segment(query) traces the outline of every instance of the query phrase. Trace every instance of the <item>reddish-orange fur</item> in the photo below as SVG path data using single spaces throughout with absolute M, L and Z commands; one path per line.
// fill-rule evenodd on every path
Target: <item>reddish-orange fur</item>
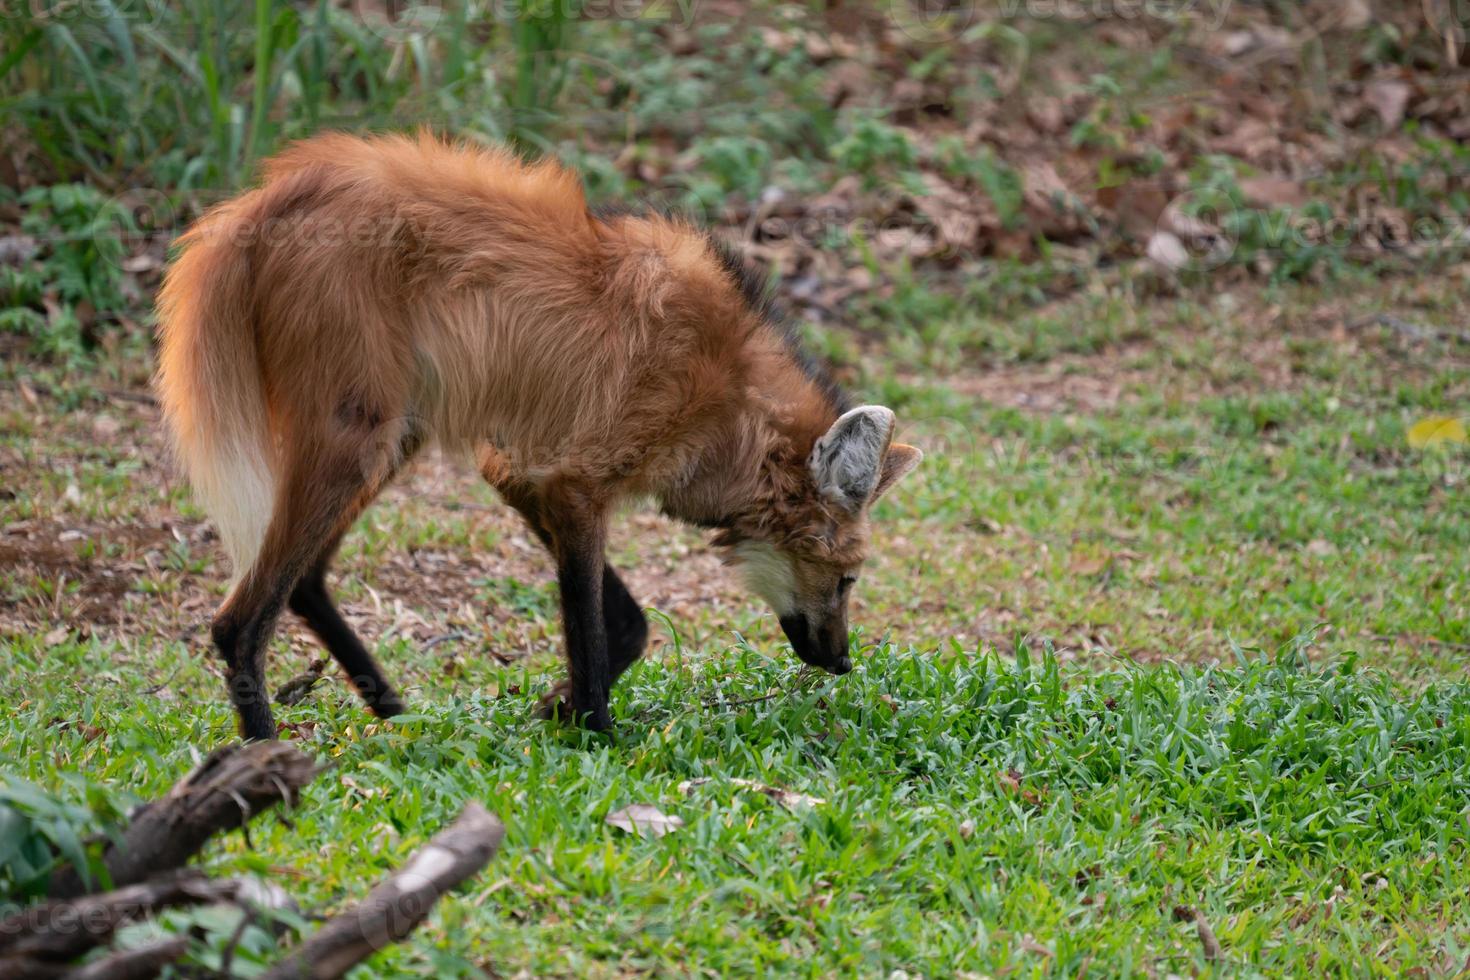
M 727 536 L 755 535 L 842 566 L 861 560 L 866 520 L 834 514 L 803 478 L 806 454 L 839 414 L 831 396 L 805 373 L 781 336 L 753 308 L 702 232 L 660 216 L 599 219 L 588 211 L 577 177 L 553 162 L 524 164 L 507 152 L 446 143 L 432 136 L 359 138 L 335 133 L 299 143 L 267 163 L 263 185 L 212 210 L 185 235 L 160 297 L 159 394 L 185 463 L 230 546 L 239 581 L 215 626 L 221 648 L 256 645 L 297 579 L 323 569 L 342 533 L 409 455 L 428 440 L 452 449 L 482 448 L 481 465 L 496 486 L 545 504 L 548 526 L 597 521 L 618 498 L 651 494 L 675 517 L 727 527 Z
M 836 417 L 835 408 L 751 309 L 696 229 L 659 217 L 622 217 L 605 223 L 589 215 L 577 178 L 553 162 L 524 165 L 505 152 L 445 144 L 431 137 L 362 139 L 333 134 L 296 145 L 267 164 L 265 186 L 222 205 L 188 232 L 161 295 L 163 355 L 158 388 L 177 428 L 189 427 L 200 404 L 213 401 L 226 429 L 237 392 L 196 391 L 201 374 L 189 361 L 213 349 L 255 351 L 276 443 L 331 437 L 334 422 L 348 403 L 382 421 L 412 414 L 445 446 L 463 448 L 487 441 L 538 473 L 571 465 L 611 495 L 659 492 L 714 441 L 789 438 L 791 452 L 802 455 Z M 770 421 L 770 432 L 738 432 L 754 416 Z M 205 303 L 221 311 L 212 322 L 192 312 Z

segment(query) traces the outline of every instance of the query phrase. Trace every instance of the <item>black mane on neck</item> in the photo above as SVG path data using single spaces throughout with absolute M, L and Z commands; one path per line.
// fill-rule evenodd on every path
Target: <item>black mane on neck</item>
M 807 378 L 813 382 L 824 395 L 839 416 L 851 407 L 850 398 L 833 379 L 827 369 L 807 352 L 796 328 L 776 300 L 774 291 L 765 273 L 747 263 L 736 250 L 712 232 L 705 232 L 711 252 L 737 288 L 748 306 L 767 326 L 778 334 L 788 352 Z

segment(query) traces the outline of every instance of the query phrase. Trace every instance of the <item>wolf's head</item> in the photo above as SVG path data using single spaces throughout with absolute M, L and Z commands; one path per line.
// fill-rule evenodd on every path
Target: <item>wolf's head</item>
M 919 463 L 923 454 L 915 447 L 891 442 L 896 419 L 890 408 L 865 405 L 842 414 L 816 442 L 805 459 L 794 464 L 802 471 L 792 475 L 783 498 L 770 501 L 770 513 L 749 515 L 722 538 L 753 591 L 770 603 L 795 652 L 804 662 L 840 675 L 853 667 L 848 653 L 848 603 L 868 551 L 868 513 L 873 503 Z

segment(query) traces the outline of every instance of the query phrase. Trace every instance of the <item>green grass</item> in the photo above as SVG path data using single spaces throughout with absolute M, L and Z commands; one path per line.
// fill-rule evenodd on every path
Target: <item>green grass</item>
M 1457 970 L 1467 952 L 1466 792 L 1470 790 L 1470 687 L 1455 682 L 1409 691 L 1351 663 L 1310 664 L 1299 644 L 1274 656 L 1239 652 L 1229 666 L 1066 670 L 1049 654 L 980 655 L 961 649 L 872 648 L 848 679 L 811 678 L 740 643 L 693 657 L 662 656 L 638 668 L 617 694 L 618 734 L 613 743 L 529 721 L 537 679 L 522 668 L 482 669 L 454 695 L 417 693 L 417 715 L 373 726 L 337 683 L 282 715 L 293 725 L 316 722 L 302 745 L 332 762 L 285 826 L 262 822 L 249 853 L 237 836 L 211 848 L 205 864 L 219 871 L 271 871 L 313 908 L 335 904 L 393 866 L 469 799 L 481 800 L 508 821 L 506 848 L 477 883 L 445 903 L 423 934 L 377 960 L 374 975 L 451 974 L 618 975 L 626 971 L 707 975 L 778 973 L 802 976 L 1024 972 L 1115 975 L 1194 971 L 1207 966 L 1193 926 L 1176 922 L 1176 906 L 1199 909 L 1227 950 L 1221 973 L 1374 975 Z M 0 726 L 0 755 L 13 770 L 47 782 L 58 766 L 143 796 L 161 791 L 190 764 L 190 747 L 225 738 L 232 721 L 210 678 L 177 645 L 154 659 L 153 672 L 181 671 L 172 700 L 103 694 L 83 678 L 118 651 L 88 644 L 13 651 L 20 666 L 79 678 L 26 698 Z M 650 803 L 686 823 L 662 839 L 644 839 L 605 826 L 606 815 L 630 803 Z M 743 777 L 824 799 L 793 812 L 729 783 Z M 684 779 L 712 780 L 684 795 Z

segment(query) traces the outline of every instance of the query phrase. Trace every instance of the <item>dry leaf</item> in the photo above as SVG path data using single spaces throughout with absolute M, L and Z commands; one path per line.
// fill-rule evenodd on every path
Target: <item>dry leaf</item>
M 1431 416 L 1423 419 L 1413 425 L 1409 430 L 1408 439 L 1410 446 L 1417 449 L 1422 449 L 1445 444 L 1464 444 L 1468 441 L 1466 427 L 1459 419 L 1439 416 Z
M 1269 176 L 1260 176 L 1241 180 L 1239 186 L 1246 203 L 1254 208 L 1266 208 L 1279 206 L 1296 207 L 1305 203 L 1307 199 L 1306 191 L 1296 182 L 1285 178 Z
M 109 415 L 100 414 L 94 417 L 92 426 L 94 436 L 101 441 L 109 441 L 118 435 L 122 428 L 121 422 Z
M 1022 774 L 1013 768 L 997 774 L 997 780 L 1004 789 L 1016 795 L 1024 802 L 1031 806 L 1040 807 L 1042 803 L 1042 796 L 1035 791 L 1024 786 L 1022 782 Z
M 1337 7 L 1334 17 L 1335 26 L 1339 29 L 1349 31 L 1358 30 L 1368 25 L 1372 20 L 1373 14 L 1367 0 L 1341 0 Z
M 69 638 L 69 629 L 65 626 L 58 626 L 45 635 L 44 640 L 47 647 L 53 647 L 63 643 Z
M 1412 89 L 1408 83 L 1393 79 L 1383 79 L 1372 82 L 1367 86 L 1364 96 L 1365 100 L 1379 116 L 1386 130 L 1392 131 L 1397 129 L 1403 120 Z
M 33 237 L 26 235 L 5 235 L 0 237 L 0 265 L 20 265 L 30 260 L 39 250 L 39 242 Z
M 1066 117 L 1065 108 L 1061 99 L 1053 97 L 1038 97 L 1029 98 L 1026 108 L 1027 120 L 1037 129 L 1046 133 L 1061 133 L 1066 126 Z
M 999 223 L 995 216 L 982 213 L 989 202 L 972 195 L 964 193 L 943 180 L 926 173 L 922 176 L 927 194 L 912 198 L 915 209 L 928 218 L 940 241 L 947 248 L 958 250 L 970 248 L 981 229 L 998 229 Z M 932 242 L 928 251 L 933 251 Z
M 1287 52 L 1295 47 L 1291 32 L 1283 28 L 1267 25 L 1260 25 L 1253 29 L 1230 31 L 1213 35 L 1207 47 L 1216 53 L 1231 58 L 1237 58 L 1250 53 L 1258 57 L 1265 54 Z
M 1257 37 L 1250 30 L 1237 30 L 1220 35 L 1213 47 L 1223 54 L 1230 57 L 1238 57 L 1257 45 Z
M 1230 31 L 1218 36 L 1212 47 L 1227 57 L 1238 57 L 1255 47 L 1255 35 L 1248 31 Z
M 1070 571 L 1075 575 L 1082 577 L 1090 577 L 1098 575 L 1107 570 L 1112 562 L 1112 555 L 1084 556 L 1079 555 L 1070 562 Z
M 1139 240 L 1148 240 L 1156 230 L 1169 204 L 1169 198 L 1160 181 L 1136 180 L 1120 186 L 1100 188 L 1097 194 L 1098 203 L 1115 214 L 1120 228 L 1126 233 Z
M 1054 955 L 1052 949 L 1040 943 L 1029 935 L 1023 937 L 1020 946 L 1024 951 L 1045 957 L 1050 957 Z
M 827 800 L 743 778 L 732 778 L 727 781 L 733 786 L 754 791 L 766 796 L 792 811 L 824 804 Z M 680 793 L 687 796 L 695 788 L 712 782 L 711 778 L 699 778 L 682 782 L 677 786 Z
M 1022 164 L 1021 169 L 1023 180 L 1023 194 L 1027 201 L 1040 210 L 1050 211 L 1058 199 L 1066 199 L 1071 197 L 1071 192 L 1054 165 L 1047 161 L 1033 161 Z
M 609 814 L 605 819 L 606 824 L 619 829 L 644 836 L 660 837 L 684 826 L 684 821 L 678 817 L 665 814 L 652 805 L 644 804 L 633 804 Z
M 1198 215 L 1189 213 L 1190 200 L 1186 195 L 1172 200 L 1166 208 L 1159 220 L 1159 227 L 1161 231 L 1170 233 L 1182 240 L 1195 240 L 1217 238 L 1221 233 L 1220 228 Z
M 1185 268 L 1190 264 L 1189 252 L 1179 237 L 1171 232 L 1165 231 L 1157 231 L 1149 239 L 1146 250 L 1148 258 L 1163 267 L 1173 270 Z
M 156 270 L 162 267 L 162 263 L 159 257 L 145 252 L 130 257 L 121 261 L 121 268 L 126 272 L 134 274 Z

